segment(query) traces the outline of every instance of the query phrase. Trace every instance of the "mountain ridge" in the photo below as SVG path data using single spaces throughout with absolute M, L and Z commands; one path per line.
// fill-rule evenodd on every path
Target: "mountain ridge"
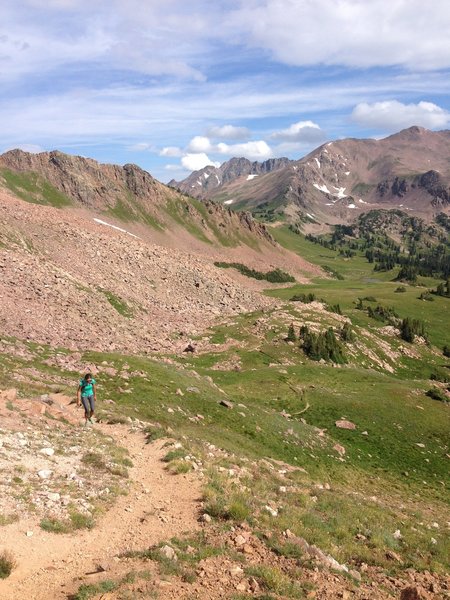
M 233 180 L 215 187 L 212 192 L 200 186 L 187 190 L 193 179 L 201 182 L 196 172 L 182 182 L 178 182 L 178 187 L 187 193 L 229 205 L 238 210 L 249 210 L 263 221 L 273 221 L 280 218 L 291 221 L 301 220 L 322 223 L 352 222 L 357 213 L 380 207 L 404 208 L 428 219 L 437 212 L 447 211 L 450 205 L 450 130 L 434 132 L 414 126 L 379 140 L 351 138 L 324 143 L 301 159 L 289 162 L 249 180 L 238 176 Z M 225 162 L 219 169 L 227 170 Z

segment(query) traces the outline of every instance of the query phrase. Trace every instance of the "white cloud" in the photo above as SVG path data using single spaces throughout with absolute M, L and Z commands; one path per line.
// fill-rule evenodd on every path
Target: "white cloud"
M 183 151 L 179 148 L 175 146 L 171 146 L 169 147 L 165 147 L 161 150 L 159 154 L 160 156 L 175 157 L 180 157 L 183 155 Z
M 228 29 L 234 27 L 241 36 L 242 44 L 268 49 L 277 60 L 292 65 L 342 65 L 356 67 L 387 66 L 404 66 L 414 69 L 431 69 L 446 68 L 450 66 L 450 5 L 448 0 L 433 0 L 432 4 L 418 0 L 370 0 L 305 0 L 296 2 L 292 0 L 251 0 L 228 16 Z
M 208 137 L 202 136 L 195 136 L 189 143 L 187 149 L 189 152 L 198 153 L 205 153 L 211 150 L 212 146 L 210 141 Z
M 446 127 L 450 122 L 450 112 L 440 107 L 433 103 L 422 101 L 417 104 L 404 104 L 395 100 L 378 102 L 372 104 L 364 103 L 360 103 L 353 109 L 352 116 L 352 120 L 362 126 L 382 129 L 388 131 L 392 131 L 416 125 L 431 129 L 442 128 Z
M 221 154 L 232 156 L 244 157 L 250 160 L 265 160 L 273 156 L 273 152 L 269 145 L 263 140 L 254 141 L 238 144 L 229 145 L 224 143 L 217 144 L 217 151 Z
M 139 142 L 134 144 L 127 147 L 127 150 L 132 151 L 141 152 L 149 150 L 152 148 L 151 144 L 143 142 Z
M 182 157 L 181 162 L 182 166 L 189 171 L 194 171 L 199 170 L 209 165 L 219 167 L 221 163 L 213 161 L 204 153 L 188 153 Z
M 247 127 L 238 127 L 231 125 L 225 125 L 223 126 L 218 126 L 210 127 L 207 132 L 209 138 L 211 138 L 232 140 L 247 139 L 251 136 L 250 131 Z
M 324 139 L 324 134 L 319 125 L 309 120 L 307 121 L 301 121 L 293 124 L 286 129 L 275 132 L 271 135 L 271 139 L 288 142 L 299 142 L 312 143 L 316 142 L 318 143 Z
M 252 160 L 263 160 L 273 156 L 273 152 L 269 145 L 264 140 L 252 141 L 235 144 L 228 144 L 224 142 L 220 142 L 216 144 L 212 144 L 209 138 L 205 136 L 195 136 L 189 143 L 186 150 L 188 153 L 201 154 L 212 153 L 230 156 L 242 156 Z

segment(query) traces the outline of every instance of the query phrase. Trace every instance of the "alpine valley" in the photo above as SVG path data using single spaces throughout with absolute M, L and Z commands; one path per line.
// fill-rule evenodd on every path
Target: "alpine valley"
M 330 140 L 300 160 L 270 159 L 262 164 L 235 157 L 217 168 L 209 166 L 167 186 L 136 165 L 109 165 L 56 151 L 33 154 L 14 149 L 0 156 L 0 596 L 4 600 L 194 599 L 267 600 L 300 598 L 369 600 L 450 598 L 449 432 L 450 337 L 448 317 L 450 297 L 450 132 L 412 127 L 382 140 Z M 96 423 L 86 425 L 75 400 L 81 375 L 92 372 L 97 388 Z

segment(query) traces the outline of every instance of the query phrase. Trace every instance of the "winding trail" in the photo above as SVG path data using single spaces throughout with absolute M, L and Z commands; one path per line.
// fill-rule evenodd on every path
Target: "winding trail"
M 0 599 L 5 600 L 63 600 L 76 590 L 87 574 L 96 573 L 100 564 L 108 571 L 104 576 L 112 576 L 118 565 L 116 557 L 122 552 L 132 550 L 143 550 L 154 544 L 185 532 L 194 531 L 200 527 L 197 521 L 200 499 L 200 481 L 194 474 L 172 475 L 165 470 L 161 459 L 168 451 L 163 448 L 165 439 L 147 445 L 143 433 L 131 431 L 127 426 L 96 424 L 102 432 L 114 438 L 117 444 L 127 449 L 134 466 L 129 469 L 130 479 L 130 490 L 127 496 L 120 496 L 113 507 L 101 518 L 93 530 L 63 535 L 48 533 L 40 529 L 36 520 L 23 520 L 0 529 L 0 546 L 11 549 L 19 564 L 8 579 L 0 580 Z M 27 537 L 26 531 L 33 531 L 33 537 Z

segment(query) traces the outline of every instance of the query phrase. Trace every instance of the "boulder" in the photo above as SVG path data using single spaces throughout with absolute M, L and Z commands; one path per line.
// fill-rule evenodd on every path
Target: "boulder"
M 350 421 L 345 419 L 343 419 L 335 422 L 335 426 L 338 428 L 350 430 L 354 430 L 356 429 L 356 425 Z

